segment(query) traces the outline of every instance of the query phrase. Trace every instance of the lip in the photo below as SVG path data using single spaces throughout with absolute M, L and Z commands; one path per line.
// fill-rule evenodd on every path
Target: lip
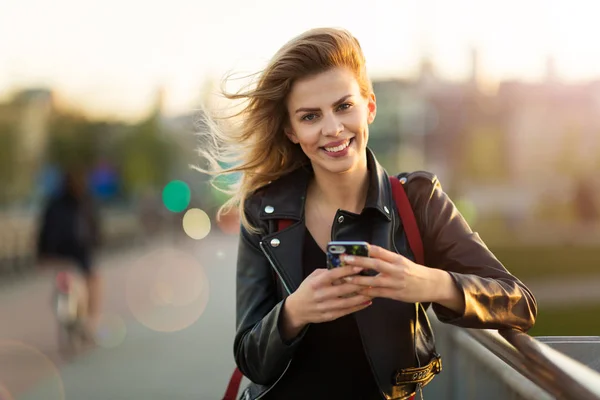
M 327 148 L 336 147 L 342 145 L 348 141 L 352 139 L 353 138 L 347 138 L 345 139 L 333 142 L 328 143 L 321 147 L 323 148 Z
M 328 157 L 334 159 L 343 159 L 349 154 L 350 150 L 350 149 L 353 145 L 354 141 L 352 137 L 350 140 L 349 138 L 349 145 L 344 148 L 343 150 L 336 152 L 328 152 L 324 147 L 320 150 Z M 345 141 L 340 141 L 342 142 L 336 142 L 338 146 L 345 143 Z

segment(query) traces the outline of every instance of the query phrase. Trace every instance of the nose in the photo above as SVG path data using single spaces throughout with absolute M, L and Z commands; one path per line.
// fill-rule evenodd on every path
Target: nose
M 323 121 L 323 125 L 322 129 L 323 135 L 328 136 L 337 136 L 345 129 L 340 119 L 333 113 L 329 113 L 324 115 L 322 121 Z

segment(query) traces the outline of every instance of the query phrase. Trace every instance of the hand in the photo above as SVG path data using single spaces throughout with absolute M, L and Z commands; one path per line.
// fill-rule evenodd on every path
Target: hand
M 433 302 L 437 301 L 440 293 L 438 284 L 440 276 L 437 274 L 446 272 L 426 267 L 415 263 L 403 256 L 374 245 L 369 245 L 369 257 L 351 256 L 345 255 L 343 259 L 346 265 L 353 267 L 361 267 L 365 269 L 372 269 L 380 273 L 375 276 L 356 276 L 343 278 L 348 282 L 363 287 L 358 293 L 372 297 L 380 297 L 412 303 L 419 302 Z
M 357 274 L 362 268 L 346 266 L 329 270 L 325 269 L 317 269 L 303 281 L 299 288 L 286 300 L 286 306 L 288 306 L 289 316 L 295 326 L 303 326 L 309 323 L 318 323 L 330 321 L 365 308 L 371 304 L 372 297 L 365 295 L 356 294 L 362 287 L 343 281 L 344 278 Z

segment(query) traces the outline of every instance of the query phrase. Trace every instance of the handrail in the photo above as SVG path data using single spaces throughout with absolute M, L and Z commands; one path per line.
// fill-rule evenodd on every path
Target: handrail
M 515 330 L 504 330 L 498 331 L 470 329 L 464 330 L 478 342 L 522 375 L 558 399 L 600 400 L 600 373 L 557 351 L 523 332 Z

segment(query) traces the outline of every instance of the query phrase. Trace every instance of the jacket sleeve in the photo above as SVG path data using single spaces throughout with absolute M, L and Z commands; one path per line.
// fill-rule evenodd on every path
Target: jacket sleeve
M 423 240 L 425 252 L 425 262 L 428 267 L 438 268 L 449 272 L 464 298 L 465 310 L 460 314 L 434 303 L 433 309 L 440 321 L 467 328 L 492 329 L 500 329 L 513 328 L 525 331 L 529 330 L 534 324 L 537 313 L 537 303 L 531 291 L 518 279 L 509 272 L 486 246 L 477 233 L 473 232 L 451 200 L 443 190 L 440 183 L 433 174 L 418 172 L 408 177 L 408 194 L 413 205 Z
M 234 354 L 236 363 L 241 372 L 254 383 L 265 385 L 272 384 L 282 375 L 290 361 L 294 352 L 301 340 L 303 333 L 290 342 L 284 341 L 279 330 L 279 322 L 285 300 L 279 301 L 275 282 L 270 264 L 260 248 L 260 237 L 250 233 L 242 226 L 239 242 L 236 283 L 236 295 L 237 299 L 236 312 L 236 333 L 234 341 Z

